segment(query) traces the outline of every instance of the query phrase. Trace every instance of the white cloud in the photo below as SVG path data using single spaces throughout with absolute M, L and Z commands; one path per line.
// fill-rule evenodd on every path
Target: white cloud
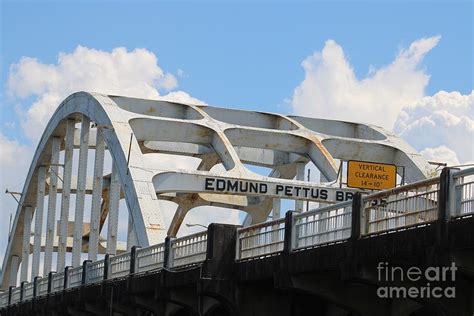
M 157 98 L 160 94 L 160 90 L 167 91 L 177 88 L 178 84 L 175 76 L 162 70 L 155 55 L 146 49 L 136 49 L 128 52 L 126 48 L 116 48 L 109 52 L 79 46 L 71 53 L 60 53 L 56 64 L 44 64 L 34 58 L 24 57 L 17 63 L 11 66 L 7 87 L 10 95 L 17 98 L 36 97 L 35 101 L 23 114 L 22 124 L 23 130 L 27 137 L 33 140 L 37 140 L 53 111 L 66 96 L 77 91 L 92 91 L 109 94 L 122 95 L 146 98 Z M 167 98 L 194 103 L 204 103 L 183 92 L 176 91 L 169 94 Z
M 0 222 L 0 231 L 2 234 L 0 237 L 0 259 L 2 259 L 4 254 L 3 250 L 6 246 L 8 228 L 9 222 L 8 220 L 9 214 L 15 215 L 17 203 L 9 194 L 3 194 L 7 188 L 11 191 L 21 192 L 23 185 L 30 163 L 30 159 L 32 152 L 30 147 L 23 145 L 16 141 L 8 138 L 0 133 L 0 204 L 2 207 L 2 219 Z
M 304 60 L 302 64 L 305 71 L 305 77 L 301 84 L 295 89 L 291 103 L 294 110 L 299 115 L 370 123 L 392 129 L 398 114 L 404 105 L 413 103 L 423 97 L 425 88 L 429 80 L 429 76 L 419 67 L 424 57 L 439 41 L 441 37 L 437 36 L 414 41 L 407 49 L 402 49 L 392 63 L 379 69 L 371 69 L 367 77 L 359 80 L 345 55 L 342 47 L 333 40 L 328 40 L 321 52 L 316 52 Z
M 474 161 L 474 93 L 463 95 L 457 91 L 451 92 L 440 91 L 432 96 L 425 96 L 424 91 L 431 77 L 420 66 L 425 55 L 436 46 L 441 37 L 437 36 L 417 40 L 406 49 L 402 49 L 392 63 L 378 69 L 371 68 L 368 75 L 362 79 L 356 78 L 354 71 L 343 51 L 342 47 L 332 40 L 328 40 L 322 50 L 306 58 L 302 64 L 305 71 L 305 78 L 295 90 L 291 102 L 295 114 L 318 117 L 363 122 L 378 125 L 394 131 L 420 151 L 430 160 L 445 161 L 452 165 Z
M 414 147 L 420 150 L 427 148 L 436 149 L 424 152 L 430 157 L 434 154 L 438 154 L 452 162 L 457 161 L 461 163 L 474 160 L 474 90 L 468 95 L 463 95 L 458 92 L 450 92 L 440 91 L 434 95 L 425 97 L 414 103 L 406 106 L 400 113 L 395 126 L 395 131 L 401 135 L 404 139 L 409 140 Z M 447 150 L 453 151 L 446 156 Z M 457 157 L 452 157 L 453 153 Z
M 455 152 L 447 147 L 443 145 L 435 148 L 427 148 L 421 151 L 421 153 L 428 161 L 441 162 L 447 163 L 450 167 L 451 166 L 459 165 L 459 161 Z
M 102 93 L 147 98 L 163 97 L 167 99 L 180 102 L 205 104 L 204 102 L 194 98 L 185 92 L 175 90 L 178 86 L 177 78 L 172 74 L 165 72 L 159 64 L 156 55 L 145 49 L 137 49 L 129 51 L 125 48 L 115 48 L 110 52 L 79 46 L 75 50 L 69 53 L 59 53 L 56 63 L 50 64 L 44 63 L 35 58 L 24 57 L 10 67 L 10 72 L 7 84 L 7 93 L 14 100 L 24 105 L 18 112 L 23 134 L 26 135 L 32 145 L 25 145 L 15 140 L 7 138 L 0 133 L 0 182 L 2 191 L 7 187 L 16 191 L 21 191 L 31 160 L 33 149 L 51 115 L 63 99 L 73 92 L 80 91 L 92 91 Z M 165 161 L 169 165 L 173 164 L 182 168 L 192 167 L 195 162 L 184 159 L 162 157 L 160 161 Z M 3 209 L 15 213 L 17 205 L 15 201 L 9 196 L 2 194 L 0 200 Z M 3 221 L 0 225 L 0 231 L 7 231 L 8 221 Z M 6 237 L 0 240 L 1 248 L 5 247 Z M 1 257 L 4 251 L 0 251 Z

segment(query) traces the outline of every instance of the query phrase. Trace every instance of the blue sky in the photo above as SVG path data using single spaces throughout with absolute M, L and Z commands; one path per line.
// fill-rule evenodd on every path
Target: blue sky
M 312 1 L 202 2 L 104 1 L 0 1 L 0 51 L 1 55 L 0 98 L 0 190 L 7 188 L 19 190 L 38 139 L 50 114 L 67 94 L 84 86 L 100 92 L 109 79 L 117 80 L 115 87 L 142 96 L 182 91 L 210 105 L 361 121 L 376 124 L 395 131 L 422 153 L 428 159 L 447 162 L 452 165 L 474 161 L 473 24 L 473 1 Z M 87 71 L 94 68 L 95 56 L 98 63 L 107 63 L 125 57 L 131 60 L 129 66 L 143 67 L 143 77 L 131 70 L 100 69 L 89 77 Z M 0 200 L 3 209 L 14 212 L 16 205 L 12 198 L 1 195 Z M 138 91 L 134 81 L 150 86 L 146 93 Z M 59 56 L 67 57 L 72 67 L 66 67 L 58 60 Z M 86 73 L 75 78 L 72 66 Z M 6 231 L 6 223 L 0 223 L 0 231 Z M 0 237 L 0 255 L 5 244 Z M 127 51 L 117 51 L 116 47 L 125 47 Z M 166 78 L 173 79 L 171 83 L 161 82 Z
M 34 57 L 45 63 L 54 63 L 59 52 L 70 52 L 78 45 L 104 50 L 120 46 L 130 49 L 142 47 L 155 53 L 164 70 L 174 73 L 181 68 L 188 76 L 179 80 L 179 88 L 210 104 L 272 111 L 291 112 L 284 100 L 291 97 L 294 89 L 305 75 L 300 64 L 305 57 L 322 48 L 326 40 L 334 39 L 343 47 L 358 77 L 366 76 L 370 65 L 377 67 L 390 63 L 399 49 L 422 37 L 441 35 L 443 40 L 427 55 L 423 63 L 432 78 L 425 92 L 430 95 L 442 89 L 449 91 L 456 90 L 466 94 L 472 89 L 473 57 L 473 12 L 472 2 L 361 2 L 291 2 L 225 3 L 210 2 L 198 3 L 180 2 L 176 3 L 128 2 L 42 2 L 2 1 L 2 76 L 1 122 L 16 120 L 14 106 L 19 100 L 8 100 L 5 91 L 5 83 L 9 74 L 9 67 L 23 56 Z M 22 107 L 28 106 L 28 102 L 21 102 Z

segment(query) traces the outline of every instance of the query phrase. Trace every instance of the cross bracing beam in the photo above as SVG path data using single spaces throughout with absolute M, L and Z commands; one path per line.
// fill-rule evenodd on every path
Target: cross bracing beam
M 209 205 L 242 210 L 251 215 L 253 223 L 264 221 L 272 210 L 278 215 L 278 199 L 310 200 L 331 203 L 339 194 L 346 198 L 353 190 L 336 188 L 331 184 L 336 178 L 339 160 L 349 159 L 392 163 L 404 167 L 407 181 L 424 179 L 431 171 L 425 160 L 411 147 L 395 135 L 378 127 L 366 124 L 290 116 L 277 114 L 236 110 L 158 100 L 148 100 L 80 92 L 65 99 L 53 115 L 41 138 L 29 169 L 12 228 L 12 236 L 4 257 L 2 280 L 3 290 L 14 281 L 16 258 L 20 258 L 23 266 L 32 250 L 30 242 L 31 228 L 25 228 L 33 211 L 28 216 L 27 205 L 36 207 L 42 193 L 49 200 L 58 195 L 59 226 L 42 230 L 40 249 L 50 256 L 51 237 L 57 231 L 59 236 L 53 238 L 53 252 L 57 252 L 56 269 L 61 270 L 66 263 L 66 253 L 70 252 L 81 253 L 90 252 L 90 257 L 113 249 L 116 243 L 116 253 L 123 243 L 112 236 L 104 240 L 99 233 L 109 218 L 115 216 L 117 201 L 123 200 L 129 213 L 123 227 L 128 227 L 128 248 L 133 244 L 144 246 L 161 242 L 167 233 L 178 230 L 187 211 L 196 207 Z M 81 195 L 90 196 L 90 204 L 84 206 L 84 212 L 91 212 L 91 225 L 84 231 L 84 221 L 79 219 L 80 234 L 75 233 L 76 245 L 68 234 L 69 212 L 81 219 Z M 73 153 L 80 151 L 81 146 L 94 151 L 94 177 L 84 177 L 84 173 L 72 169 L 73 160 L 81 158 Z M 171 200 L 182 210 L 169 227 L 164 227 L 158 199 Z M 300 177 L 306 163 L 314 163 L 327 182 L 307 183 Z M 116 172 L 112 177 L 99 170 L 101 151 L 110 156 Z M 170 155 L 178 155 L 201 161 L 178 167 L 169 161 Z M 41 165 L 46 167 L 46 186 L 43 193 L 38 189 Z M 266 175 L 261 175 L 248 168 L 245 164 L 265 167 L 273 170 Z M 80 137 L 85 131 L 79 124 L 83 117 L 91 121 L 89 136 Z M 55 159 L 55 138 L 60 140 L 59 150 L 61 159 Z M 242 181 L 242 190 L 237 192 L 234 182 L 227 181 Z M 209 183 L 206 190 L 206 178 L 214 179 L 215 183 Z M 162 154 L 166 154 L 166 159 L 156 161 Z M 117 183 L 121 189 L 112 192 Z M 221 163 L 224 168 L 212 168 Z M 226 187 L 221 191 L 222 179 Z M 75 203 L 70 202 L 73 195 Z

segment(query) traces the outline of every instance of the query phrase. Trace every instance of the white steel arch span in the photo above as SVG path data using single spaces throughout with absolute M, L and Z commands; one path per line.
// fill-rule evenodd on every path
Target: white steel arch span
M 89 258 L 95 260 L 98 254 L 115 254 L 125 249 L 117 241 L 118 210 L 120 199 L 124 199 L 129 210 L 129 232 L 127 238 L 127 247 L 134 245 L 146 246 L 161 242 L 166 235 L 175 236 L 187 212 L 198 206 L 217 206 L 241 210 L 248 213 L 254 223 L 264 221 L 272 209 L 279 208 L 278 202 L 280 198 L 296 199 L 295 209 L 302 209 L 302 200 L 309 200 L 328 203 L 349 199 L 353 190 L 335 187 L 329 183 L 337 178 L 339 160 L 361 160 L 394 164 L 405 167 L 406 182 L 411 182 L 426 178 L 430 169 L 426 161 L 411 147 L 395 135 L 376 126 L 347 122 L 226 109 L 200 105 L 192 105 L 161 100 L 149 100 L 82 92 L 77 92 L 64 100 L 53 115 L 44 132 L 33 158 L 14 220 L 3 264 L 2 290 L 17 283 L 18 273 L 20 281 L 27 281 L 38 275 L 40 261 L 44 264 L 43 275 L 52 270 L 62 270 L 66 264 L 66 253 L 72 252 L 72 266 L 80 266 L 82 255 L 88 253 Z M 177 170 L 162 163 L 149 167 L 155 156 L 164 154 L 199 158 L 200 163 L 195 170 Z M 175 202 L 178 206 L 170 227 L 164 227 L 158 203 L 159 199 Z M 304 166 L 309 162 L 314 163 L 327 183 L 304 183 Z M 245 164 L 262 166 L 273 170 L 267 177 L 251 171 Z M 104 174 L 104 154 L 107 150 L 112 158 L 112 174 Z M 107 239 L 99 237 L 107 216 Z M 74 211 L 74 225 L 67 215 L 71 206 Z M 90 212 L 91 223 L 84 223 L 84 212 Z M 210 171 L 217 164 L 222 164 L 224 171 Z M 88 159 L 93 159 L 93 170 L 87 171 Z M 73 159 L 78 159 L 77 168 L 73 171 Z M 75 205 L 71 204 L 70 196 L 75 194 Z M 90 196 L 92 202 L 87 207 L 86 196 Z M 54 252 L 56 267 L 52 262 Z M 61 199 L 55 199 L 59 192 Z

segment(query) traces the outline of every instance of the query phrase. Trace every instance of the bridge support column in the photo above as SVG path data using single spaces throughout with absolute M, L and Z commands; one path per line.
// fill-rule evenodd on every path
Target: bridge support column
M 135 246 L 137 246 L 138 241 L 136 235 L 136 233 L 134 227 L 133 218 L 130 212 L 128 215 L 128 220 L 127 239 L 127 251 L 131 251 L 131 249 Z
M 39 275 L 40 260 L 41 248 L 42 230 L 43 224 L 44 202 L 45 191 L 46 171 L 46 166 L 42 166 L 38 168 L 37 189 L 37 196 L 35 216 L 34 241 L 33 253 L 32 266 L 32 272 L 31 279 Z
M 112 167 L 111 181 L 109 191 L 109 206 L 108 223 L 107 240 L 107 244 L 106 253 L 116 255 L 117 240 L 118 220 L 119 213 L 120 191 L 121 191 L 120 184 L 119 175 L 117 167 L 114 163 Z
M 68 223 L 70 202 L 71 188 L 72 170 L 73 154 L 75 121 L 71 119 L 68 119 L 66 125 L 65 149 L 64 158 L 64 168 L 61 198 L 61 207 L 59 227 L 59 231 L 58 250 L 56 271 L 63 271 L 66 264 L 67 236 L 67 227 Z
M 102 194 L 102 189 L 104 161 L 105 142 L 100 131 L 97 129 L 96 139 L 96 143 L 94 167 L 94 177 L 91 207 L 91 213 L 89 241 L 89 250 L 88 259 L 93 261 L 97 260 L 100 223 L 100 217 Z
M 20 262 L 19 260 L 19 256 L 14 255 L 11 259 L 10 278 L 10 286 L 16 286 L 17 282 L 18 271 Z
M 20 282 L 27 281 L 28 279 L 29 258 L 30 250 L 31 225 L 32 215 L 33 210 L 31 206 L 27 206 L 24 211 L 24 224 L 23 233 L 22 256 L 22 260 L 21 269 Z M 16 284 L 16 279 L 15 282 Z
M 90 120 L 83 114 L 81 124 L 80 147 L 79 153 L 78 170 L 77 183 L 76 200 L 74 222 L 73 248 L 72 251 L 72 266 L 76 267 L 80 266 L 82 249 L 83 221 L 84 215 L 86 182 L 89 139 Z
M 54 243 L 55 225 L 55 221 L 57 201 L 57 192 L 59 155 L 60 149 L 61 140 L 57 137 L 52 137 L 52 145 L 51 162 L 49 175 L 48 196 L 48 212 L 47 217 L 46 238 L 45 247 L 44 262 L 43 277 L 47 276 L 47 274 L 52 268 L 52 256 Z

